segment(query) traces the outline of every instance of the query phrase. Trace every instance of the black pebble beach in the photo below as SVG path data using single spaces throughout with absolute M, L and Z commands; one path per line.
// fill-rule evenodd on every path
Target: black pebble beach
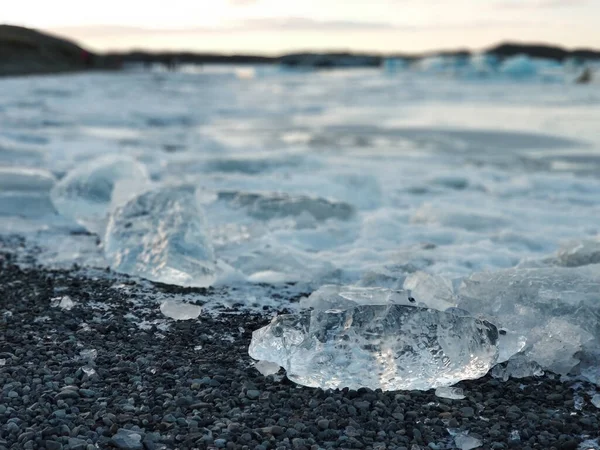
M 383 392 L 364 389 L 357 391 L 325 391 L 297 386 L 282 375 L 265 377 L 257 371 L 247 353 L 252 331 L 268 323 L 275 310 L 265 309 L 264 314 L 233 307 L 214 314 L 204 313 L 196 320 L 178 321 L 167 319 L 168 329 L 151 322 L 164 319 L 153 296 L 172 291 L 201 305 L 216 291 L 155 285 L 151 290 L 140 287 L 137 281 L 105 272 L 87 273 L 77 268 L 59 271 L 16 262 L 15 249 L 20 242 L 6 240 L 0 249 L 0 449 L 92 450 L 97 449 L 241 449 L 245 450 L 286 449 L 456 449 L 448 429 L 462 430 L 483 441 L 482 449 L 576 450 L 583 441 L 600 437 L 599 410 L 589 402 L 590 385 L 581 384 L 579 390 L 551 375 L 542 377 L 504 382 L 489 377 L 461 384 L 467 397 L 463 400 L 439 399 L 432 392 Z M 51 306 L 54 298 L 68 295 L 76 304 L 71 310 Z M 80 355 L 85 349 L 98 352 L 93 362 Z M 131 315 L 153 325 L 141 329 Z M 583 398 L 583 407 L 576 408 L 575 395 Z M 129 289 L 115 289 L 116 280 Z

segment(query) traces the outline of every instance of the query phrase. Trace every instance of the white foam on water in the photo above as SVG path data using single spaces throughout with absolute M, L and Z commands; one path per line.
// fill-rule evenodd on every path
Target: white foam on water
M 394 73 L 372 70 L 317 73 L 254 69 L 250 78 L 228 68 L 157 74 L 140 72 L 3 79 L 0 112 L 0 234 L 22 234 L 35 248 L 40 263 L 61 269 L 74 264 L 102 269 L 109 265 L 130 274 L 163 282 L 199 286 L 237 286 L 236 294 L 206 300 L 205 311 L 239 303 L 254 307 L 283 305 L 264 285 L 304 293 L 328 284 L 411 290 L 420 302 L 436 302 L 439 310 L 456 306 L 455 287 L 475 273 L 502 273 L 503 269 L 556 268 L 554 285 L 560 284 L 567 271 L 598 263 L 600 200 L 600 137 L 597 132 L 600 103 L 597 87 L 563 84 L 567 68 L 517 57 L 503 63 L 478 57 L 465 64 L 453 59 L 431 59 L 412 69 L 396 63 Z M 159 191 L 186 184 L 206 218 L 197 229 L 209 254 L 209 277 L 198 276 L 201 261 L 188 243 L 198 241 L 185 232 L 157 231 L 162 209 L 155 207 L 153 219 L 145 222 L 143 205 L 132 209 L 107 245 L 103 221 L 150 185 Z M 575 330 L 563 316 L 550 323 L 571 337 L 567 343 L 553 338 L 549 346 L 536 345 L 549 329 L 539 325 L 526 344 L 510 333 L 500 338 L 501 361 L 518 349 L 534 355 L 545 365 L 564 373 L 578 361 L 555 361 L 553 351 L 594 348 L 585 322 Z M 78 198 L 58 215 L 49 199 L 49 191 L 85 172 L 85 166 L 115 153 L 144 181 L 119 176 L 122 168 L 114 165 L 96 186 L 102 201 L 84 212 Z M 139 259 L 126 260 L 140 240 L 121 241 L 133 223 L 154 233 L 155 241 L 165 243 L 158 259 L 142 245 Z M 172 217 L 185 217 L 185 222 L 196 222 L 195 208 L 167 209 Z M 596 376 L 584 359 L 580 369 L 589 380 Z M 78 220 L 99 236 L 88 235 L 72 219 Z M 539 298 L 550 303 L 552 290 L 546 289 Z M 522 374 L 542 369 L 521 366 Z M 506 368 L 499 368 L 495 375 L 507 377 Z M 473 79 L 483 72 L 487 79 Z

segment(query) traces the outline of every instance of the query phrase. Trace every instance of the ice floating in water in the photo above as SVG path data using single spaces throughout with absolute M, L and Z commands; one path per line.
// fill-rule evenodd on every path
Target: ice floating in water
M 450 387 L 440 387 L 435 390 L 435 395 L 440 398 L 444 398 L 456 400 L 461 400 L 465 398 L 464 392 L 462 388 Z
M 51 298 L 51 306 L 54 307 L 58 307 L 64 310 L 70 310 L 77 304 L 68 296 L 65 296 L 61 297 Z
M 215 281 L 215 261 L 212 245 L 207 236 L 203 211 L 198 203 L 193 190 L 186 187 L 166 187 L 143 193 L 116 209 L 111 216 L 108 224 L 105 241 L 105 255 L 111 266 L 116 271 L 145 278 L 153 281 L 184 286 L 207 287 Z
M 409 305 L 393 304 L 384 305 L 368 304 L 358 304 L 353 300 L 348 300 L 335 296 L 330 304 L 344 307 L 319 309 L 294 315 L 280 315 L 267 326 L 254 332 L 248 354 L 255 359 L 270 361 L 283 367 L 291 380 L 306 386 L 326 388 L 380 388 L 384 390 L 416 389 L 423 390 L 452 385 L 461 380 L 480 378 L 495 364 L 498 354 L 498 331 L 492 324 L 466 316 Z M 368 297 L 364 290 L 361 295 Z
M 315 198 L 304 196 L 293 196 L 286 194 L 276 194 L 278 193 L 267 194 L 240 192 L 220 192 L 218 196 L 220 200 L 227 201 L 233 206 L 243 208 L 247 210 L 249 215 L 257 219 L 264 220 L 293 216 L 299 216 L 304 213 L 308 213 L 319 221 L 330 219 L 348 220 L 354 213 L 353 207 L 347 203 L 330 201 L 322 198 Z
M 55 183 L 55 178 L 51 173 L 44 170 L 27 168 L 11 167 L 0 167 L 0 215 L 11 216 L 39 217 L 50 214 L 55 214 L 56 212 L 50 199 L 50 191 Z
M 160 309 L 161 313 L 167 317 L 176 320 L 188 320 L 195 319 L 201 314 L 202 308 L 199 306 L 187 303 L 175 301 L 166 301 L 160 304 Z
M 591 398 L 591 402 L 595 407 L 600 409 L 600 394 L 596 394 Z
M 280 368 L 279 364 L 274 363 L 267 361 L 261 361 L 263 360 L 256 362 L 255 367 L 263 376 L 267 376 L 277 374 L 280 369 Z
M 500 67 L 500 72 L 510 76 L 523 78 L 528 77 L 534 77 L 537 73 L 537 68 L 535 62 L 531 58 L 526 55 L 518 55 L 505 59 Z
M 137 194 L 147 189 L 149 185 L 149 178 L 145 168 L 133 159 L 122 156 L 107 156 L 85 163 L 68 173 L 54 188 L 51 193 L 53 204 L 62 216 L 72 219 L 90 231 L 102 236 L 106 226 L 107 216 L 111 208 L 123 203 Z

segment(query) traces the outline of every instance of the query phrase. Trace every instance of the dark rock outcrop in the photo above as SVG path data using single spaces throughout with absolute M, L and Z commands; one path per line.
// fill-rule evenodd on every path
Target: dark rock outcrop
M 95 67 L 103 59 L 72 42 L 30 29 L 21 27 L 6 25 L 0 25 L 0 75 L 14 75 L 63 72 L 89 69 Z
M 569 58 L 574 58 L 583 60 L 600 59 L 600 51 L 585 49 L 578 49 L 571 51 L 565 49 L 557 46 L 530 44 L 508 43 L 504 43 L 487 50 L 486 53 L 495 55 L 501 58 L 505 58 L 523 54 L 530 57 L 550 59 L 558 61 L 563 61 Z

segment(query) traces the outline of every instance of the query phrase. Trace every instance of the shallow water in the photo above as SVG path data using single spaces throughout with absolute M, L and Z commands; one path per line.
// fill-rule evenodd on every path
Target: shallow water
M 59 178 L 78 165 L 107 154 L 131 155 L 146 165 L 155 184 L 189 183 L 200 189 L 216 258 L 236 270 L 220 282 L 243 279 L 253 282 L 309 282 L 315 287 L 328 281 L 378 286 L 399 286 L 407 274 L 421 269 L 455 279 L 479 271 L 512 267 L 554 253 L 564 242 L 598 237 L 600 210 L 600 138 L 596 122 L 600 114 L 600 90 L 597 85 L 579 86 L 537 81 L 465 80 L 407 72 L 392 75 L 376 70 L 321 72 L 286 72 L 267 67 L 241 73 L 235 68 L 213 68 L 195 73 L 155 73 L 133 72 L 0 79 L 0 165 L 46 169 Z M 77 225 L 52 213 L 52 205 L 38 180 L 33 189 L 13 180 L 0 180 L 0 232 L 25 234 L 41 247 L 40 261 L 50 265 L 85 264 L 98 267 L 107 266 L 94 236 L 81 234 Z

